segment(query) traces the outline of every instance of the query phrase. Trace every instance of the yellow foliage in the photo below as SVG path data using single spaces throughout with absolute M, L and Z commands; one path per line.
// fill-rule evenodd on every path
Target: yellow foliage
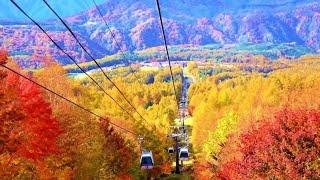
M 222 73 L 208 77 L 192 86 L 189 91 L 191 95 L 190 107 L 194 117 L 192 137 L 192 142 L 195 150 L 199 155 L 206 158 L 201 160 L 211 161 L 213 153 L 218 156 L 221 148 L 219 144 L 224 143 L 233 143 L 237 140 L 229 141 L 228 138 L 230 135 L 235 136 L 257 122 L 264 117 L 268 117 L 279 108 L 284 106 L 295 108 L 319 108 L 320 102 L 320 64 L 320 60 L 309 61 L 307 57 L 302 57 L 302 61 L 298 61 L 292 62 L 288 68 L 277 70 L 266 75 L 255 73 L 246 73 L 237 71 Z

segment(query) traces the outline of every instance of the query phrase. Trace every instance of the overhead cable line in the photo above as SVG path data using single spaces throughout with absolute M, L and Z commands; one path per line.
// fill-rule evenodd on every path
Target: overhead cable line
M 131 113 L 127 110 L 108 93 L 100 86 L 98 82 L 94 79 L 78 64 L 74 58 L 73 58 L 65 51 L 63 49 L 57 42 L 53 40 L 49 34 L 43 29 L 41 25 L 40 25 L 24 11 L 14 0 L 10 0 L 24 15 L 34 23 L 37 27 L 41 29 L 41 30 L 52 42 L 55 46 L 65 54 L 68 58 L 72 60 L 77 67 L 87 76 L 93 81 L 96 85 L 97 86 L 113 101 L 125 112 L 132 118 L 135 120 L 136 120 Z
M 121 54 L 126 62 L 128 63 L 131 73 L 134 75 L 137 80 L 139 80 L 139 79 L 134 72 L 133 68 L 132 68 L 130 63 L 127 59 L 125 54 L 120 45 L 120 44 L 116 38 L 115 32 L 114 34 L 111 29 L 111 28 L 108 24 L 103 15 L 102 12 L 98 6 L 95 0 L 92 0 L 93 3 L 98 12 L 99 15 L 103 21 L 105 25 L 110 33 L 112 37 L 119 49 Z
M 178 102 L 177 90 L 176 92 L 175 82 L 172 70 L 171 62 L 168 50 L 166 37 L 165 34 L 163 23 L 161 11 L 159 0 L 156 0 L 157 6 L 160 22 L 162 35 L 163 37 L 165 47 L 166 55 L 167 60 L 169 64 L 170 72 L 172 80 L 172 82 L 174 90 L 176 100 L 177 104 L 178 104 L 179 101 Z M 179 105 L 178 105 L 178 109 L 179 109 Z
M 46 0 L 42 0 L 47 6 L 58 18 L 61 22 L 67 29 L 71 34 L 76 41 L 86 54 L 91 58 L 101 71 L 104 75 L 109 81 L 117 90 L 125 100 L 137 113 L 142 119 L 146 121 L 146 119 L 140 114 L 132 103 L 131 103 L 120 89 L 111 79 L 105 72 L 100 65 L 92 55 L 92 54 L 89 53 L 79 40 L 71 29 L 61 17 L 57 13 L 50 5 Z
M 28 77 L 11 68 L 7 66 L 3 65 L 0 65 L 4 68 L 25 79 L 31 82 L 44 89 L 50 93 L 51 93 L 70 103 L 79 108 L 97 117 L 107 121 L 112 125 L 122 130 L 132 134 L 136 136 L 138 135 L 132 131 L 129 130 L 118 125 L 103 117 L 97 114 L 82 106 L 76 103 L 60 94 L 50 89 L 43 85 L 42 85 Z

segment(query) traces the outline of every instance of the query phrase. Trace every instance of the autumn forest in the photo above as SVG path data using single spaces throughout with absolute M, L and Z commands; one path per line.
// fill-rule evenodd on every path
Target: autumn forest
M 110 74 L 112 78 L 125 92 L 126 96 L 146 118 L 147 122 L 136 121 L 139 115 L 134 114 L 135 120 L 119 108 L 86 78 L 76 79 L 68 77 L 66 71 L 48 56 L 44 57 L 45 67 L 30 74 L 26 74 L 5 51 L 1 51 L 1 63 L 10 68 L 87 108 L 104 116 L 100 119 L 79 108 L 5 68 L 1 68 L 1 176 L 9 178 L 43 178 L 47 177 L 72 179 L 103 178 L 101 179 L 158 176 L 171 173 L 170 157 L 165 150 L 172 142 L 166 136 L 174 122 L 177 110 L 173 93 L 169 82 L 164 81 L 170 72 L 165 67 L 160 71 L 136 69 L 135 75 L 140 79 L 138 82 L 128 68 L 120 68 Z M 319 143 L 320 113 L 319 109 L 320 99 L 319 89 L 320 81 L 320 57 L 306 56 L 290 62 L 284 59 L 269 63 L 262 57 L 258 57 L 252 66 L 260 66 L 285 67 L 268 74 L 255 71 L 249 72 L 243 71 L 240 64 L 225 68 L 218 65 L 189 63 L 186 68 L 195 81 L 189 88 L 190 99 L 189 114 L 193 118 L 191 140 L 193 147 L 194 161 L 193 176 L 197 178 L 249 179 L 263 177 L 319 178 Z M 138 160 L 140 151 L 137 139 L 131 135 L 112 126 L 110 121 L 144 136 L 148 140 L 145 146 L 153 150 L 156 167 L 148 172 L 140 170 Z M 109 94 L 118 100 L 122 98 L 111 85 L 97 72 L 94 77 L 105 86 Z M 175 66 L 174 71 L 179 87 L 181 87 L 179 77 L 180 68 Z
M 87 0 L 81 1 L 69 0 L 62 3 L 57 1 L 37 0 L 33 3 L 20 0 L 0 1 L 0 42 L 0 180 L 49 180 L 162 179 L 195 180 L 300 179 L 316 180 L 320 178 L 320 3 L 312 0 L 301 1 L 247 0 L 189 0 L 179 1 L 157 0 L 150 2 L 135 0 Z

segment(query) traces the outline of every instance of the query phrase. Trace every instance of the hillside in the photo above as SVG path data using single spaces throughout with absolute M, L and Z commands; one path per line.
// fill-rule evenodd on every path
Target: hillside
M 162 2 L 165 28 L 168 39 L 170 45 L 187 44 L 197 45 L 216 44 L 228 44 L 267 43 L 278 44 L 294 42 L 298 45 L 317 51 L 320 49 L 320 3 L 316 1 L 297 1 L 291 0 L 278 2 L 261 0 L 257 1 L 239 1 L 231 3 L 227 0 L 222 1 L 212 0 L 186 0 L 179 2 L 174 2 L 163 0 Z M 161 35 L 159 29 L 159 24 L 154 2 L 134 1 L 112 1 L 108 0 L 99 5 L 104 17 L 124 50 L 133 51 L 162 45 Z M 59 59 L 61 63 L 66 64 L 70 63 L 47 39 L 39 30 L 27 21 L 23 22 L 14 18 L 9 19 L 2 18 L 0 29 L 0 46 L 9 49 L 11 55 L 26 55 L 30 57 L 34 53 L 33 60 L 37 59 L 37 55 L 48 53 Z M 66 17 L 68 23 L 88 49 L 98 58 L 117 53 L 119 48 L 98 14 L 96 9 L 92 8 L 75 15 Z M 41 22 L 52 37 L 56 40 L 73 56 L 80 62 L 89 60 L 70 36 L 62 25 L 56 21 L 51 20 Z M 90 5 L 80 4 L 73 9 L 88 9 Z M 17 11 L 10 8 L 11 13 Z M 57 12 L 63 12 L 58 7 Z M 33 8 L 39 8 L 40 4 Z M 87 4 L 92 3 L 88 0 Z

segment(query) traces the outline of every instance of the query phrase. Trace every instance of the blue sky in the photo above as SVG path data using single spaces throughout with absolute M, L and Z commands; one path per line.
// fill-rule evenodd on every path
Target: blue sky
M 193 2 L 192 4 L 196 7 L 197 1 L 206 2 L 201 4 L 207 4 L 210 10 L 210 12 L 205 12 L 198 8 L 196 13 L 202 17 L 208 14 L 213 14 L 216 8 L 221 9 L 221 7 L 216 7 L 216 3 L 222 2 L 230 8 L 240 9 L 246 6 L 255 5 L 278 5 L 290 3 L 307 2 L 316 2 L 319 0 L 161 0 L 160 3 L 165 7 L 167 3 L 174 4 L 177 6 L 186 6 L 186 11 L 191 9 L 190 8 L 187 3 Z M 62 16 L 64 17 L 72 15 L 77 14 L 82 11 L 84 11 L 94 6 L 92 0 L 47 0 L 52 7 Z M 45 5 L 42 0 L 15 0 L 27 13 L 37 20 L 44 20 L 54 18 L 56 18 Z M 19 20 L 26 20 L 23 14 L 8 0 L 0 0 L 0 19 Z M 121 1 L 127 3 L 134 1 L 132 0 L 94 0 L 99 4 L 107 1 L 116 3 Z M 154 3 L 155 0 L 136 0 L 141 2 L 150 3 Z
M 89 9 L 89 7 L 87 6 L 93 7 L 94 5 L 92 1 L 93 0 L 48 0 L 48 2 L 60 15 L 65 16 L 63 17 L 73 15 L 85 10 Z M 29 14 L 34 18 L 41 20 L 53 18 L 54 16 L 46 6 L 43 2 L 42 0 L 15 0 L 17 4 L 18 4 Z M 0 19 L 14 19 L 25 20 L 25 18 L 13 4 L 8 0 L 0 0 Z M 95 0 L 98 4 L 103 2 L 106 0 Z

